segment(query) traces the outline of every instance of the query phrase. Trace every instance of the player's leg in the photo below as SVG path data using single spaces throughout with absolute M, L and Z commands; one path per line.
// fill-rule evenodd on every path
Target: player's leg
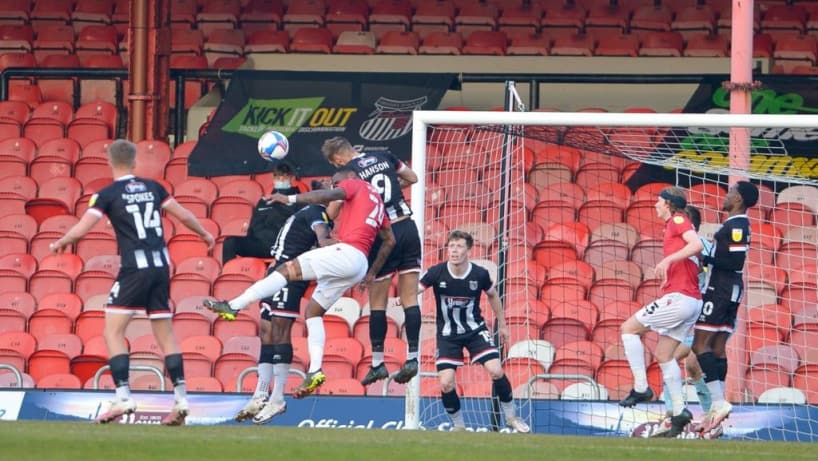
M 473 363 L 480 363 L 487 371 L 491 377 L 494 394 L 497 395 L 508 427 L 518 432 L 526 433 L 531 430 L 524 421 L 516 416 L 513 403 L 512 386 L 504 372 L 500 360 L 500 354 L 488 329 L 484 328 L 472 334 L 463 340 Z
M 721 422 L 729 416 L 732 411 L 732 404 L 726 400 L 724 393 L 725 383 L 727 372 L 726 344 L 731 332 L 720 331 L 714 334 L 713 343 L 713 347 L 715 380 L 708 383 L 708 387 L 711 391 L 712 401 L 712 407 L 701 427 L 703 433 L 709 433 L 715 430 L 720 426 Z M 717 392 L 712 392 L 714 388 Z
M 712 401 L 710 393 L 704 380 L 704 375 L 695 354 L 691 352 L 685 359 L 685 367 L 687 376 L 694 386 L 701 406 L 704 413 L 708 413 L 711 407 Z
M 304 280 L 317 280 L 316 287 L 306 309 L 306 323 L 308 335 L 308 348 L 310 355 L 310 366 L 305 380 L 296 390 L 294 395 L 297 399 L 313 393 L 327 378 L 321 370 L 325 340 L 325 334 L 322 316 L 347 290 L 353 287 L 363 279 L 367 271 L 367 261 L 365 255 L 350 245 L 336 244 L 302 254 L 297 258 Z
M 273 391 L 261 410 L 253 418 L 254 424 L 263 424 L 271 420 L 274 416 L 284 413 L 286 409 L 286 404 L 284 400 L 284 392 L 288 375 L 293 358 L 293 348 L 291 342 L 291 330 L 294 318 L 274 316 L 271 322 L 271 330 L 269 338 L 270 343 L 261 346 L 272 369 L 273 385 Z
M 662 400 L 663 400 L 665 407 L 665 415 L 656 430 L 652 433 L 651 437 L 662 437 L 662 434 L 670 430 L 670 419 L 673 415 L 673 407 L 669 386 L 663 386 Z M 673 355 L 675 360 L 678 361 L 685 359 L 690 353 L 690 348 L 687 344 L 687 337 L 686 342 L 680 343 L 676 348 Z M 692 341 L 691 335 L 688 335 L 691 341 Z
M 235 258 L 238 254 L 238 248 L 240 240 L 245 237 L 233 236 L 229 236 L 223 241 L 222 252 L 222 264 L 226 264 L 230 260 Z
M 137 406 L 131 395 L 128 381 L 129 373 L 129 351 L 125 336 L 125 331 L 133 313 L 127 310 L 118 310 L 106 308 L 104 329 L 103 334 L 109 353 L 109 365 L 116 389 L 116 398 L 111 403 L 107 411 L 102 414 L 96 419 L 96 423 L 108 423 L 125 414 L 133 413 Z
M 266 299 L 262 301 L 261 318 L 259 325 L 259 336 L 261 340 L 259 355 L 257 376 L 258 376 L 256 389 L 251 397 L 242 409 L 234 416 L 234 420 L 238 422 L 243 422 L 256 416 L 264 406 L 268 398 L 270 384 L 273 378 L 272 324 L 271 320 L 269 303 L 271 300 Z
M 461 341 L 439 336 L 437 339 L 436 362 L 435 364 L 441 386 L 441 399 L 443 407 L 452 420 L 452 431 L 465 431 L 466 428 L 463 416 L 460 410 L 461 407 L 459 398 L 456 391 L 456 369 L 464 364 L 463 359 L 463 350 L 465 343 Z
M 368 286 L 370 308 L 369 329 L 369 336 L 372 349 L 372 361 L 371 366 L 364 378 L 361 380 L 361 384 L 365 386 L 388 377 L 389 373 L 384 363 L 384 346 L 387 329 L 386 307 L 392 278 L 391 273 L 385 276 L 377 279 Z
M 301 265 L 297 259 L 286 262 L 264 278 L 256 282 L 245 290 L 241 295 L 229 301 L 213 300 L 205 299 L 203 305 L 210 310 L 219 314 L 225 319 L 230 320 L 235 319 L 235 313 L 252 303 L 272 296 L 286 286 L 289 281 L 310 280 L 314 280 L 314 278 L 304 278 Z M 318 249 L 310 251 L 317 251 Z
M 393 225 L 393 229 L 397 228 L 400 234 L 401 244 L 400 254 L 401 259 L 398 268 L 398 294 L 404 310 L 404 324 L 407 340 L 407 360 L 395 376 L 395 381 L 399 383 L 406 383 L 418 374 L 419 366 L 418 362 L 419 346 L 419 337 L 422 320 L 418 300 L 417 289 L 422 258 L 422 248 L 417 227 L 413 219 L 406 219 Z
M 147 297 L 146 310 L 155 338 L 164 355 L 166 370 L 174 387 L 174 405 L 168 415 L 162 420 L 162 424 L 174 426 L 184 424 L 185 419 L 189 412 L 189 405 L 187 399 L 182 355 L 172 329 L 172 312 L 169 305 L 169 272 L 167 268 L 158 268 L 142 271 L 152 278 L 142 289 L 146 292 Z
M 630 366 L 634 380 L 634 385 L 628 396 L 627 396 L 619 402 L 619 406 L 631 407 L 641 402 L 649 401 L 653 399 L 653 393 L 648 385 L 646 367 L 644 356 L 644 348 L 641 337 L 649 328 L 644 324 L 642 319 L 649 315 L 646 311 L 650 310 L 650 304 L 641 309 L 622 324 L 621 329 L 621 336 L 623 343 L 625 354 Z

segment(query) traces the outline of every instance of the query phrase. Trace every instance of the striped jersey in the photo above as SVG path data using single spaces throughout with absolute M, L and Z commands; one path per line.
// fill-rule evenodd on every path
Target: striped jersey
M 488 270 L 471 262 L 465 275 L 456 277 L 450 272 L 447 261 L 431 267 L 421 278 L 420 282 L 424 287 L 433 288 L 437 307 L 436 315 L 437 337 L 455 337 L 471 333 L 485 326 L 485 322 L 481 312 L 480 301 L 482 292 L 490 289 L 493 285 Z
M 101 217 L 106 214 L 115 232 L 120 254 L 122 268 L 137 269 L 168 267 L 170 260 L 164 238 L 161 216 L 161 209 L 171 197 L 160 183 L 149 179 L 128 175 L 119 178 L 92 196 L 89 202 L 89 212 Z
M 398 172 L 407 167 L 403 162 L 391 154 L 378 152 L 361 154 L 353 158 L 347 165 L 355 171 L 359 178 L 370 183 L 379 193 L 384 203 L 387 214 L 391 221 L 404 216 L 409 216 L 413 213 L 405 200 L 398 177 Z
M 316 225 L 323 224 L 331 225 L 324 205 L 308 205 L 289 217 L 282 226 L 278 233 L 271 250 L 271 256 L 275 258 L 278 263 L 292 259 L 311 249 L 316 245 L 318 240 L 314 229 Z

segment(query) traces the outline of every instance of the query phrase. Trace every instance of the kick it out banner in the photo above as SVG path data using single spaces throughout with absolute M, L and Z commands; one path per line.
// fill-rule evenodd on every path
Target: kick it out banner
M 290 150 L 286 160 L 303 176 L 318 176 L 331 175 L 335 169 L 323 159 L 320 149 L 326 139 L 336 136 L 346 137 L 359 152 L 389 152 L 403 160 L 411 159 L 411 119 L 413 110 L 435 110 L 447 90 L 457 84 L 456 74 L 337 73 L 317 72 L 239 71 L 234 73 L 229 87 L 206 133 L 198 142 L 189 159 L 189 175 L 197 176 L 245 175 L 270 171 L 271 165 L 257 154 L 257 140 L 265 131 L 277 130 L 289 138 Z

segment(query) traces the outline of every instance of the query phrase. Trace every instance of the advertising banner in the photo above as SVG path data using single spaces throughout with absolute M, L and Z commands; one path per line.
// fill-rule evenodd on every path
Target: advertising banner
M 660 403 L 641 405 L 632 409 L 622 409 L 615 401 L 582 401 L 532 400 L 530 407 L 524 401 L 520 414 L 530 420 L 533 432 L 560 435 L 582 435 L 616 437 L 647 437 L 664 414 L 664 405 Z M 287 412 L 272 419 L 271 425 L 310 428 L 404 429 L 404 399 L 399 397 L 371 397 L 317 396 L 302 400 L 287 399 Z M 725 425 L 725 438 L 733 439 L 818 441 L 818 436 L 811 425 L 818 419 L 818 408 L 798 405 L 735 405 L 732 415 Z M 105 404 L 115 396 L 112 392 L 42 391 L 18 392 L 0 391 L 0 408 L 6 409 L 5 419 L 19 410 L 12 419 L 31 420 L 92 421 L 106 409 Z M 245 404 L 250 395 L 236 394 L 197 394 L 189 394 L 191 411 L 186 423 L 194 425 L 236 425 L 232 418 Z M 121 419 L 121 424 L 159 424 L 173 404 L 173 393 L 139 393 L 134 394 L 138 411 Z M 422 398 L 421 430 L 447 431 L 451 429 L 451 423 L 438 398 Z M 485 431 L 489 415 L 469 411 L 463 414 L 469 431 Z M 491 408 L 490 402 L 470 398 L 469 408 Z M 688 407 L 698 420 L 703 412 L 694 404 Z M 686 433 L 691 439 L 694 434 Z
M 21 408 L 25 392 L 21 391 L 5 391 L 0 393 L 0 421 L 14 421 L 18 419 L 18 415 Z
M 206 134 L 199 140 L 189 159 L 189 175 L 196 176 L 243 175 L 270 171 L 271 164 L 257 154 L 257 139 L 268 130 L 279 131 L 289 138 L 290 149 L 286 161 L 292 164 L 301 176 L 324 176 L 333 174 L 334 168 L 323 159 L 320 148 L 325 139 L 335 136 L 345 136 L 360 152 L 387 151 L 404 160 L 411 159 L 411 111 L 436 109 L 445 92 L 457 82 L 456 74 L 423 74 L 256 71 L 236 71 L 225 96 L 211 122 Z
M 818 127 L 808 128 L 769 128 L 752 129 L 750 135 L 753 139 L 750 154 L 750 170 L 757 178 L 765 178 L 769 175 L 793 176 L 814 180 L 818 180 Z M 719 168 L 729 165 L 729 128 L 684 127 L 672 130 L 664 135 L 665 141 L 658 144 L 654 155 L 657 160 L 671 160 L 675 164 L 684 163 L 685 160 Z M 764 75 L 759 77 L 761 88 L 752 91 L 752 113 L 769 115 L 786 114 L 818 114 L 818 89 L 811 81 L 787 76 Z M 705 76 L 684 108 L 684 113 L 729 113 L 730 91 L 722 87 L 724 76 Z M 628 182 L 633 190 L 648 182 L 664 181 L 674 183 L 677 179 L 672 170 L 645 164 Z M 728 178 L 718 178 L 723 182 Z

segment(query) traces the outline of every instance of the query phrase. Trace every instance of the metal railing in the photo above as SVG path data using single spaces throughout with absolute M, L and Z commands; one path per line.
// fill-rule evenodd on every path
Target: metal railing
M 5 369 L 9 370 L 14 374 L 17 381 L 18 386 L 16 387 L 20 388 L 23 388 L 24 386 L 22 373 L 15 367 L 11 365 L 5 364 L 0 364 L 0 369 Z
M 159 391 L 166 391 L 164 375 L 161 370 L 156 367 L 147 365 L 131 365 L 128 370 L 137 371 L 148 371 L 157 375 L 159 379 Z M 99 381 L 104 372 L 110 370 L 110 365 L 106 365 L 97 370 L 93 377 L 92 385 L 92 389 L 99 390 Z

